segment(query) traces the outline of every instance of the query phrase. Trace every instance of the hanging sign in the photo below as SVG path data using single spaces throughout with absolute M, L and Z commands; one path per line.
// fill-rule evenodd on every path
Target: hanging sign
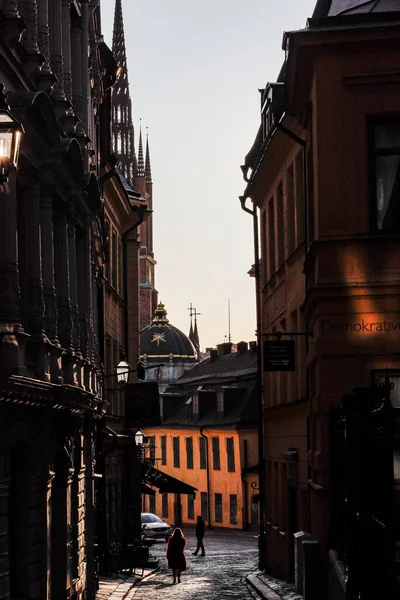
M 157 382 L 140 382 L 126 385 L 125 391 L 126 405 L 126 415 L 128 423 L 130 427 L 135 427 L 156 426 L 161 424 L 160 407 L 158 384 Z
M 264 365 L 264 371 L 295 371 L 295 342 L 292 340 L 275 340 L 273 341 L 264 341 L 263 347 Z

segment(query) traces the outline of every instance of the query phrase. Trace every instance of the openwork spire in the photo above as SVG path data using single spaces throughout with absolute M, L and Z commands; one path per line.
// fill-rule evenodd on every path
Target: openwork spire
M 126 179 L 132 188 L 135 189 L 136 162 L 134 144 L 134 129 L 132 119 L 132 106 L 129 89 L 126 50 L 122 8 L 122 0 L 116 0 L 115 6 L 112 50 L 120 71 L 112 92 L 112 129 L 113 151 L 120 160 L 121 169 Z
M 151 165 L 150 160 L 149 142 L 148 139 L 148 131 L 146 131 L 146 148 L 145 169 L 145 177 L 146 183 L 152 183 Z

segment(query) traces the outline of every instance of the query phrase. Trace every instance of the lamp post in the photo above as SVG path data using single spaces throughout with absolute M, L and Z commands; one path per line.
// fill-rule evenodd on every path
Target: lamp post
M 11 172 L 17 169 L 21 138 L 24 131 L 22 126 L 12 115 L 8 106 L 6 93 L 4 91 L 4 84 L 0 83 L 0 184 L 6 183 Z

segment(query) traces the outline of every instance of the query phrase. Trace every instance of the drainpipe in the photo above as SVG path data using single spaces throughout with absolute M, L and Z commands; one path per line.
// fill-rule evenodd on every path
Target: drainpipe
M 211 520 L 211 516 L 210 493 L 210 480 L 209 457 L 209 453 L 208 436 L 207 436 L 203 433 L 204 427 L 200 427 L 200 435 L 204 438 L 206 439 L 206 456 L 207 478 L 207 497 L 208 519 L 208 528 L 212 530 Z
M 262 391 L 261 345 L 262 335 L 260 285 L 259 230 L 258 224 L 257 207 L 252 210 L 248 209 L 245 205 L 246 197 L 241 196 L 240 199 L 242 209 L 253 217 L 254 260 L 256 296 L 256 312 L 257 334 L 257 371 L 256 384 L 258 403 L 258 452 L 259 474 L 259 495 L 260 499 L 259 506 L 259 569 L 264 570 L 266 566 L 266 545 L 265 522 L 265 469 L 264 446 L 263 412 Z

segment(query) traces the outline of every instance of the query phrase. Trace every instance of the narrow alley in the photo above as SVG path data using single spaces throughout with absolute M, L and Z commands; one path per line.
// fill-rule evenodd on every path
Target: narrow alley
M 194 530 L 184 531 L 187 539 L 186 553 L 188 569 L 181 577 L 181 583 L 173 585 L 171 572 L 167 569 L 166 556 L 166 542 L 160 542 L 152 546 L 151 553 L 159 559 L 159 569 L 136 585 L 126 594 L 121 595 L 121 591 L 116 591 L 108 596 L 109 600 L 114 600 L 114 597 L 139 600 L 150 598 L 154 600 L 171 600 L 183 597 L 187 600 L 216 600 L 222 598 L 232 600 L 256 600 L 260 597 L 246 580 L 246 576 L 253 572 L 257 569 L 257 537 L 255 532 L 234 532 L 214 530 L 206 533 L 205 544 L 206 554 L 204 558 L 192 554 L 196 546 Z

